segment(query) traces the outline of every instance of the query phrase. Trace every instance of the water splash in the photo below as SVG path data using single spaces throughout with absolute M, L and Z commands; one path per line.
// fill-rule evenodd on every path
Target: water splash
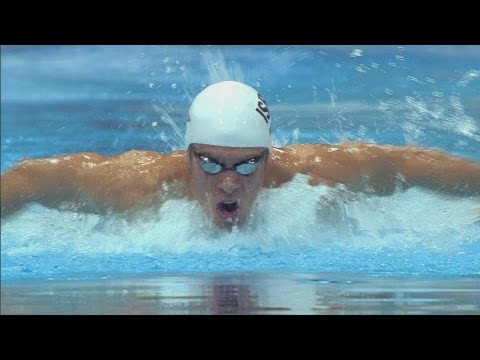
M 177 257 L 182 261 L 193 254 L 210 254 L 211 267 L 220 266 L 223 255 L 243 249 L 247 254 L 258 252 L 275 254 L 271 262 L 263 258 L 265 268 L 274 267 L 278 259 L 290 257 L 301 249 L 312 252 L 329 249 L 339 253 L 332 261 L 343 263 L 342 255 L 355 256 L 360 252 L 368 250 L 370 255 L 390 249 L 405 251 L 411 255 L 418 251 L 439 252 L 447 256 L 465 247 L 478 245 L 480 240 L 477 223 L 480 219 L 478 199 L 445 197 L 422 189 L 412 189 L 386 197 L 367 196 L 351 193 L 341 186 L 334 188 L 323 186 L 312 187 L 308 185 L 306 176 L 297 176 L 293 181 L 280 188 L 262 191 L 246 225 L 231 234 L 217 229 L 213 226 L 197 203 L 185 199 L 169 200 L 159 207 L 144 210 L 132 218 L 114 214 L 104 216 L 49 209 L 34 203 L 13 217 L 2 220 L 2 256 L 23 258 L 27 262 L 30 257 L 42 257 L 55 251 L 58 263 L 64 267 L 70 256 L 88 255 L 96 257 L 100 262 L 109 260 L 109 256 L 138 254 L 155 257 L 159 261 L 167 255 Z M 301 257 L 289 266 L 299 269 L 312 266 L 311 262 L 304 263 Z M 253 259 L 244 263 L 243 270 L 248 271 Z M 176 264 L 169 264 L 170 268 L 178 270 Z M 401 268 L 401 263 L 393 265 Z
M 160 114 L 160 120 L 164 123 L 172 128 L 176 136 L 176 143 L 179 144 L 178 148 L 184 148 L 184 138 L 183 133 L 180 129 L 179 127 L 172 118 L 168 113 L 166 113 L 168 112 L 158 105 L 154 103 L 150 103 L 155 111 L 159 116 Z M 166 137 L 164 137 L 163 141 L 166 141 Z M 173 148 L 176 146 L 170 146 Z M 153 127 L 156 128 L 156 125 Z
M 222 81 L 229 80 L 234 80 L 242 82 L 245 82 L 245 78 L 242 70 L 238 63 L 234 62 L 235 61 L 230 62 L 230 66 L 227 65 L 224 55 L 220 49 L 214 48 L 205 47 L 201 52 L 203 66 L 207 69 L 209 82 L 210 84 Z

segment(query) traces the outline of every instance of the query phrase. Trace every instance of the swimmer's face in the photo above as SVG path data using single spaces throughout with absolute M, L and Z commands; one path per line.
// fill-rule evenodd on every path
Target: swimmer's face
M 191 174 L 191 189 L 193 197 L 196 198 L 218 227 L 231 230 L 233 226 L 243 224 L 249 215 L 259 190 L 263 186 L 266 174 L 268 161 L 268 150 L 262 147 L 240 148 L 224 147 L 200 144 L 192 144 L 187 153 L 188 164 Z M 220 169 L 227 169 L 219 172 Z M 238 171 L 234 170 L 235 166 Z

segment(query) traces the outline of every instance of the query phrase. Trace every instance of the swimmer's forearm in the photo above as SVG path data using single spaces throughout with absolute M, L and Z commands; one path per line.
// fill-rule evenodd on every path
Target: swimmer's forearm
M 33 196 L 33 190 L 30 186 L 30 181 L 21 172 L 16 169 L 12 169 L 1 176 L 1 216 L 3 217 L 17 210 L 26 202 L 28 202 Z
M 480 163 L 467 160 L 460 158 L 447 155 L 433 150 L 423 149 L 409 149 L 409 151 L 397 155 L 397 164 L 399 164 L 399 171 L 410 185 L 426 187 L 435 190 L 455 195 L 480 195 Z
M 61 199 L 64 195 L 66 191 L 74 185 L 75 171 L 74 167 L 70 165 L 69 161 L 61 158 L 46 159 L 26 160 L 18 165 L 1 176 L 1 216 L 3 217 L 12 213 L 17 210 L 23 205 L 31 201 L 38 201 L 40 202 Z
M 3 217 L 17 210 L 25 203 L 33 199 L 38 188 L 35 184 L 34 179 L 20 166 L 15 167 L 17 168 L 12 169 L 1 176 L 1 216 Z

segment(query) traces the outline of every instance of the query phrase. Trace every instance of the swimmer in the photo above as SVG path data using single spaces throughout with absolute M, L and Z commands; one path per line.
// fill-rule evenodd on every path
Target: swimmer
M 33 200 L 48 206 L 58 206 L 61 202 L 68 201 L 78 205 L 78 210 L 105 212 L 110 211 L 123 212 L 148 206 L 162 198 L 174 196 L 186 197 L 199 203 L 216 226 L 230 231 L 236 225 L 241 226 L 248 217 L 260 189 L 278 187 L 289 181 L 297 174 L 306 174 L 311 186 L 344 184 L 350 191 L 386 195 L 415 185 L 454 195 L 465 196 L 480 196 L 480 164 L 430 149 L 411 147 L 398 147 L 365 143 L 343 143 L 338 145 L 318 144 L 298 144 L 277 148 L 272 146 L 271 133 L 272 118 L 265 99 L 252 87 L 235 81 L 223 81 L 209 86 L 199 93 L 192 103 L 187 116 L 184 150 L 163 154 L 152 151 L 130 151 L 117 156 L 107 157 L 94 153 L 79 153 L 44 159 L 27 159 L 1 175 L 1 216 L 5 217 Z

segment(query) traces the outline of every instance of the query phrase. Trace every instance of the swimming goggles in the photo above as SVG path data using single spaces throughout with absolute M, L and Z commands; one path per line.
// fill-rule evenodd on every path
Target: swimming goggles
M 214 175 L 227 170 L 235 170 L 239 174 L 245 176 L 251 175 L 257 170 L 261 160 L 265 153 L 269 150 L 267 149 L 264 150 L 261 155 L 240 162 L 235 164 L 231 168 L 226 168 L 225 165 L 217 160 L 205 155 L 197 153 L 195 148 L 192 144 L 191 147 L 194 155 L 198 159 L 200 167 L 208 174 Z

